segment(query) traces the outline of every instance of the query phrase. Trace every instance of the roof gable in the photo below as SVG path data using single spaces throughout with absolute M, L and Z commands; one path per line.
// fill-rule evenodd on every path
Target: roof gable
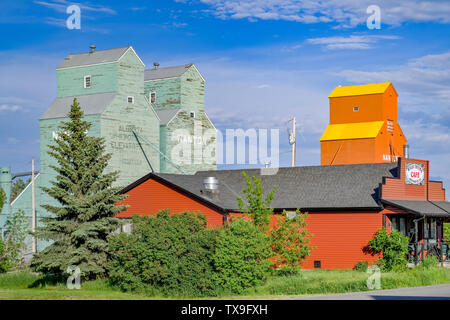
M 146 66 L 139 57 L 131 46 L 126 46 L 128 47 L 112 48 L 114 49 L 97 50 L 93 52 L 89 52 L 74 54 L 69 54 L 57 68 L 57 70 L 61 69 L 85 66 L 117 62 L 131 49 L 137 57 L 144 66 Z
M 154 68 L 145 70 L 144 75 L 144 81 L 150 81 L 171 78 L 180 77 L 194 64 L 188 64 L 184 65 L 171 67 L 166 67 L 162 68 L 158 67 L 157 69 Z
M 379 83 L 362 85 L 348 86 L 341 87 L 341 86 L 337 87 L 333 90 L 329 96 L 329 98 L 364 95 L 375 94 L 382 94 L 387 90 L 389 86 L 393 86 L 391 82 L 386 82 L 384 83 Z

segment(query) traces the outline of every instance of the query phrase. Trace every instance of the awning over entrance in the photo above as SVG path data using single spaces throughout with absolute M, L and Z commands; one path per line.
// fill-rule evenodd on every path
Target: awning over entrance
M 390 205 L 410 212 L 420 216 L 431 217 L 446 218 L 450 218 L 450 202 L 442 201 L 411 200 L 384 199 L 380 200 L 384 204 Z

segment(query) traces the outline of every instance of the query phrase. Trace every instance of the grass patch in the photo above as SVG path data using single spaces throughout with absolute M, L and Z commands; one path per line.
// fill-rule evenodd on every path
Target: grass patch
M 215 299 L 276 299 L 295 296 L 341 293 L 364 291 L 368 291 L 366 284 L 368 273 L 351 270 L 303 270 L 296 276 L 272 276 L 265 284 L 247 290 L 241 295 L 224 294 L 218 297 L 211 297 Z M 129 299 L 133 300 L 144 299 L 165 299 L 155 292 L 133 293 L 127 293 L 109 284 L 108 280 L 104 279 L 82 282 L 80 290 L 69 290 L 64 282 L 54 282 L 51 277 L 44 277 L 25 271 L 12 273 L 0 274 L 0 299 L 86 299 L 90 300 L 99 299 L 118 300 Z M 450 283 L 450 268 L 432 268 L 428 269 L 417 267 L 413 269 L 402 272 L 381 273 L 381 289 L 390 289 L 406 287 L 424 286 Z
M 119 300 L 127 299 L 131 300 L 146 299 L 161 299 L 162 297 L 155 296 L 151 297 L 143 294 L 135 294 L 122 292 L 121 290 L 110 285 L 108 280 L 102 279 L 91 281 L 86 281 L 81 283 L 81 289 L 77 290 L 71 290 L 66 287 L 66 283 L 50 277 L 42 276 L 26 271 L 0 274 L 0 299 L 10 299 L 14 300 L 29 299 L 51 299 L 49 300 L 61 299 L 114 300 Z
M 308 295 L 343 293 L 365 291 L 369 291 L 366 284 L 369 274 L 352 270 L 334 270 L 330 271 L 322 270 L 304 270 L 300 274 L 295 276 L 275 277 L 270 278 L 264 285 L 249 289 L 243 295 L 250 297 L 279 296 Z M 446 268 L 436 268 L 424 269 L 419 267 L 402 272 L 381 273 L 381 289 L 390 289 L 406 287 L 424 286 L 450 283 L 450 269 Z

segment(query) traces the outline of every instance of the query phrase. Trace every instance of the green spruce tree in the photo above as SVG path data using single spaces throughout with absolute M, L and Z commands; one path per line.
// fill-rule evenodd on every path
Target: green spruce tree
M 61 276 L 65 275 L 68 266 L 74 265 L 78 266 L 84 279 L 92 279 L 104 276 L 110 256 L 107 237 L 120 226 L 120 220 L 113 217 L 118 213 L 125 210 L 125 206 L 114 205 L 125 197 L 119 193 L 120 187 L 112 187 L 113 182 L 117 179 L 119 172 L 103 173 L 112 154 L 105 154 L 104 138 L 90 137 L 87 133 L 91 125 L 83 119 L 83 113 L 75 97 L 68 116 L 70 121 L 62 123 L 59 127 L 58 137 L 50 148 L 49 154 L 57 161 L 58 165 L 49 166 L 57 172 L 56 180 L 51 182 L 52 187 L 41 187 L 44 191 L 59 202 L 59 207 L 47 204 L 41 206 L 55 216 L 45 219 L 43 227 L 39 228 L 36 234 L 38 238 L 52 241 L 51 245 L 34 256 L 30 267 L 39 272 L 56 274 Z

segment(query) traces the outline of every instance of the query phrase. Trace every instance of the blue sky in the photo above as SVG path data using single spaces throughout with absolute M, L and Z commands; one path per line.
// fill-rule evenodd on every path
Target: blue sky
M 10 165 L 15 172 L 29 170 L 32 157 L 39 158 L 39 118 L 56 96 L 56 67 L 68 53 L 88 52 L 90 43 L 102 49 L 132 45 L 149 68 L 157 60 L 162 67 L 194 62 L 206 80 L 206 110 L 218 128 L 281 128 L 281 146 L 280 165 L 290 165 L 290 148 L 287 142 L 286 121 L 295 116 L 299 125 L 297 165 L 318 165 L 320 161 L 320 137 L 328 122 L 328 96 L 335 86 L 391 81 L 399 94 L 399 122 L 408 140 L 412 157 L 431 160 L 431 178 L 444 181 L 447 188 L 450 184 L 450 63 L 450 1 L 386 0 L 332 0 L 328 1 L 306 0 L 272 0 L 240 1 L 236 0 L 94 1 L 71 2 L 64 0 L 2 0 L 0 6 L 0 165 Z M 66 7 L 77 3 L 81 8 L 81 30 L 66 29 Z M 381 29 L 367 29 L 367 6 L 374 4 L 381 8 Z

